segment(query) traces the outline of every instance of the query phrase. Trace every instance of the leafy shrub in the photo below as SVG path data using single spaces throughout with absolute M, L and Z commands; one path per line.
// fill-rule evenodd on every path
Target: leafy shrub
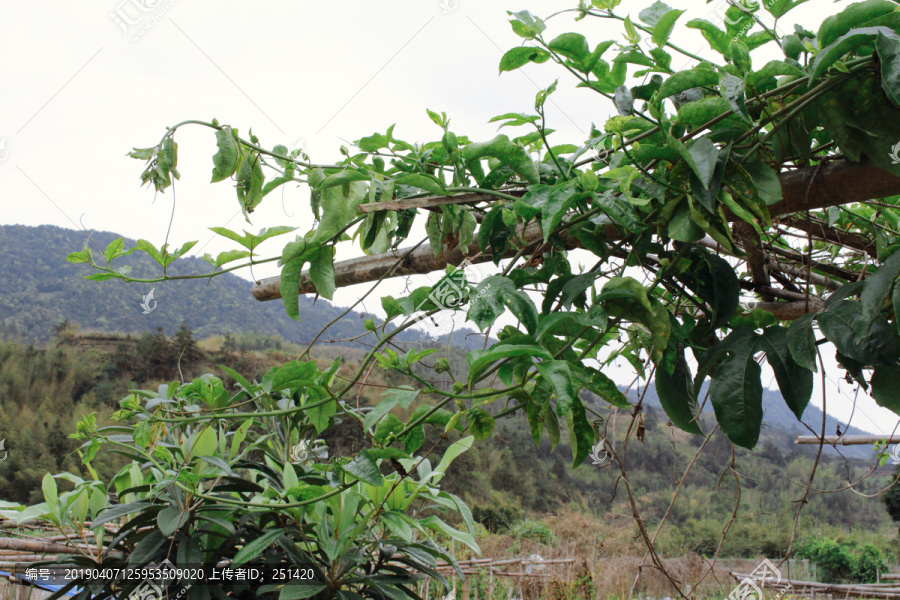
M 542 544 L 551 545 L 555 545 L 555 537 L 549 527 L 541 520 L 527 518 L 513 525 L 510 529 L 510 534 L 517 540 L 521 540 L 525 539 Z
M 852 542 L 843 542 L 839 540 L 816 536 L 805 540 L 797 547 L 796 557 L 810 559 L 816 566 L 819 579 L 824 582 L 835 583 L 845 582 L 856 583 L 876 583 L 878 573 L 887 570 L 887 562 L 882 551 L 872 544 L 858 545 Z
M 508 531 L 511 525 L 522 518 L 522 512 L 519 508 L 506 504 L 501 505 L 485 506 L 472 506 L 472 512 L 473 520 L 483 526 L 489 531 L 493 533 L 502 533 Z

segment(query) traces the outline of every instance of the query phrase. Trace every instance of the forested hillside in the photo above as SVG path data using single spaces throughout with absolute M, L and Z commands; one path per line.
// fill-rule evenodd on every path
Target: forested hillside
M 48 471 L 84 469 L 74 453 L 78 443 L 68 437 L 82 413 L 96 411 L 99 421 L 106 423 L 130 388 L 155 389 L 160 383 L 214 372 L 230 386 L 231 380 L 215 365 L 225 365 L 258 380 L 267 370 L 297 354 L 302 348 L 278 339 L 254 335 L 218 337 L 197 343 L 186 326 L 171 336 L 148 332 L 140 336 L 85 336 L 63 331 L 43 349 L 6 341 L 0 345 L 0 437 L 5 438 L 9 456 L 0 466 L 0 499 L 31 503 L 41 500 L 41 477 Z M 498 419 L 497 435 L 459 459 L 443 485 L 471 503 L 477 521 L 493 532 L 535 527 L 536 520 L 550 514 L 581 515 L 627 552 L 634 540 L 632 524 L 616 520 L 626 509 L 617 470 L 593 466 L 590 459 L 573 472 L 566 432 L 554 450 L 546 436 L 537 450 L 525 423 L 515 419 Z M 733 524 L 741 534 L 731 536 L 723 550 L 725 556 L 777 555 L 789 538 L 793 504 L 801 492 L 800 484 L 813 463 L 815 448 L 794 446 L 793 434 L 773 422 L 765 428 L 759 447 L 752 452 L 738 448 L 732 465 L 731 444 L 718 432 L 698 459 L 672 511 L 660 547 L 673 557 L 689 551 L 711 556 L 721 535 L 721 522 L 733 512 L 738 490 L 732 467 L 740 474 L 741 514 L 753 515 Z M 649 401 L 643 410 L 644 440 L 628 445 L 629 482 L 648 519 L 659 519 L 665 512 L 677 481 L 702 441 L 669 427 L 665 415 Z M 813 495 L 801 529 L 805 536 L 821 530 L 868 539 L 876 531 L 885 544 L 894 528 L 882 502 L 845 491 Z M 836 490 L 865 474 L 872 461 L 845 460 L 832 454 L 823 458 L 814 481 L 817 489 Z M 335 454 L 356 450 L 366 442 L 349 422 L 326 434 L 326 441 Z M 384 385 L 401 385 L 379 369 L 357 393 L 362 405 L 377 403 Z M 324 366 L 340 354 L 346 371 L 352 371 L 363 356 L 357 349 L 329 347 L 314 355 Z M 629 419 L 598 400 L 587 405 L 605 417 L 600 429 L 613 439 L 613 429 L 624 427 Z M 101 476 L 114 473 L 122 457 L 100 454 L 92 463 Z M 890 467 L 886 467 L 857 488 L 871 493 L 885 483 Z M 709 432 L 713 423 L 704 415 L 703 429 Z M 540 527 L 526 535 L 541 537 Z
M 95 282 L 83 279 L 93 271 L 84 265 L 66 262 L 66 256 L 89 245 L 96 256 L 118 235 L 107 232 L 92 232 L 89 237 L 83 232 L 46 225 L 36 227 L 0 225 L 0 282 L 0 338 L 28 342 L 45 342 L 52 336 L 54 326 L 64 321 L 77 325 L 83 330 L 137 334 L 160 327 L 171 335 L 183 321 L 200 338 L 232 332 L 275 335 L 297 343 L 309 342 L 320 330 L 344 311 L 325 300 L 304 296 L 299 299 L 300 322 L 288 318 L 280 302 L 259 303 L 250 294 L 250 282 L 230 274 L 213 278 L 148 284 L 126 284 L 118 280 Z M 349 339 L 365 332 L 363 314 L 352 313 L 329 328 L 322 341 Z M 131 266 L 134 277 L 158 275 L 159 266 L 142 252 L 116 260 L 118 264 Z M 209 273 L 211 266 L 198 258 L 179 266 L 182 272 Z M 142 297 L 154 289 L 155 310 L 145 315 L 140 305 Z M 451 335 L 454 345 L 470 343 L 462 331 Z M 421 339 L 421 334 L 411 333 L 401 339 Z M 135 245 L 134 240 L 125 240 L 126 249 Z

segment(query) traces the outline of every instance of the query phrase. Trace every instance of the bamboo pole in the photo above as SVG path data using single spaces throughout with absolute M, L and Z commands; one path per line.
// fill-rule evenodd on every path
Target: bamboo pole
M 772 218 L 798 212 L 887 197 L 900 193 L 900 178 L 869 163 L 855 163 L 844 160 L 835 160 L 824 165 L 780 173 L 783 200 L 768 207 Z M 429 246 L 422 246 L 415 250 L 403 249 L 394 254 L 390 253 L 346 260 L 334 264 L 336 287 L 376 281 L 389 273 L 400 257 L 405 256 L 403 263 L 394 271 L 393 276 L 427 273 L 443 269 L 448 265 L 459 265 L 467 255 L 473 263 L 485 262 L 493 258 L 488 254 L 482 254 L 476 243 L 463 251 L 459 248 L 446 249 L 436 258 Z M 281 298 L 280 276 L 257 281 L 251 291 L 256 300 L 265 301 Z M 541 229 L 532 225 L 523 232 L 526 243 L 536 243 L 543 239 Z M 309 278 L 307 272 L 300 277 L 299 294 L 312 293 L 316 291 Z M 607 226 L 606 237 L 611 240 L 620 239 L 621 235 L 613 226 Z M 563 235 L 567 247 L 578 247 L 577 241 Z M 472 201 L 472 195 L 467 195 L 467 201 Z M 444 202 L 447 197 L 439 197 L 439 201 Z
M 821 438 L 818 436 L 797 436 L 795 439 L 795 444 L 813 444 L 818 445 L 822 441 L 827 445 L 868 445 L 878 443 L 884 441 L 888 444 L 895 444 L 900 443 L 900 435 L 889 436 L 867 435 L 845 435 L 841 436 L 833 435 L 829 435 Z
M 0 549 L 7 549 L 24 551 L 34 553 L 55 553 L 72 554 L 81 551 L 96 552 L 97 548 L 81 545 L 83 544 L 67 545 L 51 542 L 44 542 L 39 540 L 25 539 L 0 538 Z
M 762 587 L 770 587 L 776 589 L 789 589 L 796 593 L 804 593 L 812 591 L 849 597 L 860 596 L 871 599 L 890 600 L 900 599 L 900 587 L 890 589 L 874 587 L 863 584 L 832 584 L 783 579 L 779 582 L 770 581 L 768 577 L 763 581 L 759 582 L 759 577 L 750 574 L 731 572 L 732 576 L 739 581 L 746 579 L 753 580 Z

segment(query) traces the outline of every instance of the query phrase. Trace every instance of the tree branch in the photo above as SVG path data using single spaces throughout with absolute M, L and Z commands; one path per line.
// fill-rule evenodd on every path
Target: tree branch
M 768 207 L 772 218 L 792 213 L 887 197 L 900 194 L 900 178 L 869 163 L 856 163 L 844 160 L 836 160 L 825 165 L 784 172 L 779 175 L 782 186 L 783 200 Z M 486 262 L 492 258 L 489 253 L 482 254 L 477 244 L 473 244 L 463 252 L 460 248 L 446 249 L 436 258 L 430 247 L 422 247 L 411 253 L 394 272 L 395 276 L 427 273 L 445 268 L 448 264 L 459 265 L 467 256 L 472 263 Z M 375 281 L 394 268 L 399 257 L 409 250 L 402 249 L 392 253 L 362 257 L 335 263 L 336 286 L 341 287 Z M 271 277 L 258 282 L 251 289 L 256 300 L 265 301 L 281 298 L 280 277 Z M 759 308 L 778 310 L 776 314 L 797 315 L 793 302 L 787 303 L 762 303 Z M 539 226 L 532 224 L 521 235 L 527 244 L 543 236 Z M 301 277 L 298 293 L 303 294 L 316 292 L 305 272 Z M 623 237 L 610 225 L 607 229 L 608 239 L 613 240 Z M 576 240 L 563 236 L 570 249 L 578 247 Z M 472 197 L 481 195 L 468 194 L 465 202 L 477 201 Z M 443 202 L 447 198 L 435 198 Z

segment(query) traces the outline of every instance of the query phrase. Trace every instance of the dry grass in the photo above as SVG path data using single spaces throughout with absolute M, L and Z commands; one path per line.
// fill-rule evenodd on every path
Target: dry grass
M 524 558 L 536 553 L 545 559 L 576 558 L 572 564 L 548 565 L 539 573 L 553 575 L 549 579 L 495 578 L 491 587 L 487 571 L 474 577 L 468 598 L 463 594 L 460 581 L 456 600 L 507 600 L 511 598 L 551 600 L 608 600 L 630 598 L 654 598 L 677 597 L 677 593 L 666 577 L 648 559 L 641 569 L 645 549 L 631 518 L 623 514 L 608 514 L 601 520 L 570 508 L 547 516 L 541 520 L 553 533 L 555 543 L 544 544 L 510 534 L 483 534 L 478 540 L 484 558 Z M 727 596 L 736 584 L 728 571 L 750 572 L 759 564 L 759 560 L 749 559 L 719 560 L 709 573 L 702 577 L 710 568 L 709 561 L 692 552 L 682 556 L 662 559 L 664 568 L 687 591 L 703 577 L 703 582 L 692 591 L 691 598 L 718 600 Z M 458 553 L 458 558 L 475 558 L 470 554 Z M 508 571 L 521 572 L 521 567 L 511 567 Z M 492 586 L 494 593 L 489 599 L 487 592 Z M 640 575 L 635 586 L 635 578 L 640 571 Z M 634 596 L 630 595 L 634 584 Z

